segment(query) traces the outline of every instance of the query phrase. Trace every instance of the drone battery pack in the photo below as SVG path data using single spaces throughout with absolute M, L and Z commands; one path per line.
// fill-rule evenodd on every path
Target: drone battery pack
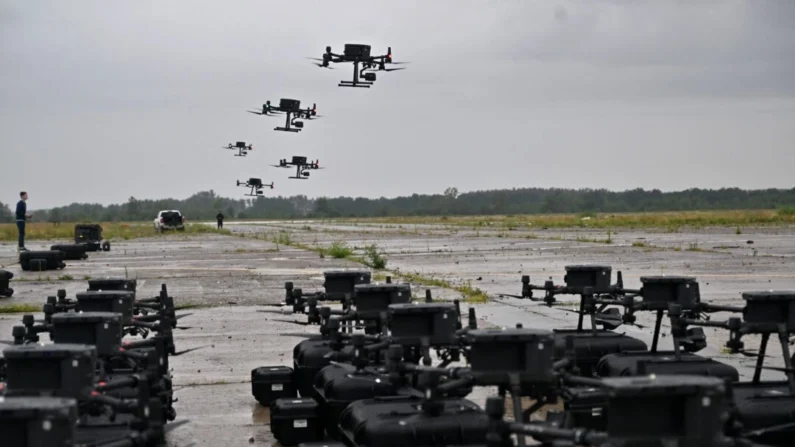
M 478 378 L 479 383 L 493 385 L 509 386 L 509 374 L 515 374 L 523 384 L 555 384 L 556 376 L 553 371 L 553 365 L 555 361 L 555 338 L 553 332 L 540 330 L 512 328 L 506 329 L 474 329 L 465 335 L 471 347 L 469 358 L 472 374 Z
M 331 364 L 320 371 L 315 378 L 315 399 L 319 404 L 322 417 L 327 433 L 335 439 L 339 439 L 338 425 L 340 416 L 343 410 L 354 401 L 384 396 L 392 396 L 397 394 L 397 386 L 390 381 L 387 375 L 377 373 L 367 370 L 357 372 L 354 366 L 346 364 Z
M 88 258 L 86 246 L 82 244 L 60 244 L 51 246 L 50 250 L 56 251 L 60 251 L 64 253 L 64 259 L 69 260 L 82 260 Z
M 743 322 L 754 324 L 771 325 L 771 332 L 775 332 L 777 328 L 775 326 L 779 324 L 784 324 L 790 332 L 795 330 L 795 291 L 766 291 L 762 292 L 748 292 L 741 294 L 746 303 L 743 312 Z
M 309 443 L 302 443 L 297 446 L 299 447 L 348 447 L 344 444 L 339 442 L 311 442 Z
M 320 416 L 318 403 L 311 398 L 291 399 L 279 399 L 272 402 L 270 408 L 271 431 L 278 442 L 283 446 L 295 446 L 301 443 L 322 441 L 324 437 L 324 429 Z
M 300 101 L 293 99 L 281 98 L 279 104 L 279 108 L 285 110 L 294 111 L 300 109 Z
M 15 396 L 45 396 L 79 398 L 93 388 L 97 354 L 95 346 L 75 344 L 54 344 L 44 345 L 33 344 L 29 345 L 16 345 L 6 348 L 3 352 L 6 362 L 6 395 Z
M 440 410 L 436 416 L 428 414 L 422 411 L 423 400 L 399 396 L 355 401 L 345 409 L 340 418 L 341 440 L 348 446 L 387 447 L 420 446 L 455 446 L 484 445 L 488 426 L 488 417 L 475 403 L 465 399 L 444 399 L 439 402 Z
M 563 425 L 568 428 L 579 428 L 604 431 L 606 427 L 607 420 L 606 395 L 604 391 L 596 388 L 579 387 L 567 389 L 564 400 L 564 409 L 565 421 Z
M 342 301 L 348 296 L 352 297 L 354 293 L 354 286 L 361 284 L 370 284 L 371 280 L 371 272 L 366 270 L 332 270 L 324 272 L 324 282 L 323 286 L 325 290 L 325 298 L 328 300 Z
M 371 49 L 371 45 L 355 44 L 346 44 L 344 47 L 344 56 L 349 58 L 353 58 L 366 59 L 370 57 Z
M 643 377 L 609 378 L 602 380 L 606 390 L 609 415 L 606 430 L 612 444 L 619 445 L 659 445 L 662 439 L 679 439 L 673 444 L 681 446 L 699 446 L 716 445 L 715 440 L 724 439 L 725 417 L 729 409 L 727 402 L 725 381 L 719 378 L 694 376 L 651 375 Z
M 14 277 L 13 273 L 0 269 L 0 296 L 9 297 L 13 295 L 13 289 L 10 288 L 10 280 Z
M 268 366 L 254 369 L 251 373 L 252 394 L 261 405 L 266 407 L 270 406 L 273 401 L 284 398 L 297 398 L 295 385 L 293 383 L 293 369 L 286 366 Z
M 357 316 L 361 319 L 377 319 L 388 310 L 389 306 L 395 304 L 403 304 L 411 302 L 411 289 L 409 284 L 360 284 L 354 286 L 354 291 L 353 302 L 356 309 Z
M 566 272 L 564 279 L 566 286 L 581 292 L 586 287 L 591 287 L 594 293 L 601 293 L 610 291 L 612 267 L 608 266 L 590 265 L 570 265 L 565 267 Z
M 580 371 L 581 376 L 590 377 L 594 375 L 596 366 L 604 356 L 623 352 L 642 351 L 648 351 L 647 345 L 643 341 L 621 334 L 610 331 L 598 331 L 594 333 L 590 331 L 564 330 L 554 330 L 557 357 L 561 358 L 565 355 L 566 341 L 569 336 L 573 339 L 575 362 Z
M 456 334 L 458 319 L 458 313 L 453 303 L 411 303 L 407 304 L 391 304 L 388 309 L 390 334 L 393 343 L 408 346 L 420 346 L 423 339 L 427 339 L 431 347 L 453 346 L 456 342 Z
M 24 447 L 37 446 L 70 447 L 74 445 L 75 439 L 75 428 L 77 424 L 78 414 L 77 401 L 73 399 L 44 397 L 13 397 L 0 400 L 0 431 L 4 447 Z
M 76 244 L 81 244 L 91 242 L 99 243 L 102 239 L 102 227 L 97 224 L 77 224 L 74 229 L 75 241 Z
M 695 278 L 679 276 L 649 276 L 639 278 L 642 284 L 641 293 L 643 303 L 647 305 L 649 310 L 663 310 L 667 311 L 669 304 L 678 304 L 684 309 L 689 309 L 694 307 L 700 300 L 700 296 L 698 284 Z
M 655 353 L 645 352 L 627 352 L 605 355 L 596 366 L 596 375 L 600 377 L 616 377 L 639 376 L 653 374 L 660 375 L 664 374 L 704 376 L 718 377 L 733 381 L 739 380 L 739 374 L 736 368 L 726 364 L 711 359 L 688 353 L 682 353 L 680 360 L 676 359 L 674 352 L 663 352 L 659 351 Z
M 750 382 L 732 383 L 733 398 L 736 408 L 737 421 L 742 425 L 742 431 L 749 431 L 791 424 L 782 430 L 770 431 L 753 440 L 763 445 L 780 446 L 792 446 L 795 439 L 795 428 L 791 425 L 795 415 L 795 399 L 791 393 L 786 382 L 764 382 L 756 384 Z
M 96 346 L 97 356 L 105 356 L 118 355 L 123 335 L 122 315 L 118 313 L 98 312 L 82 312 L 76 313 L 72 312 L 66 313 L 57 313 L 52 316 L 53 334 L 53 341 L 58 344 L 82 344 Z
M 137 288 L 137 279 L 117 278 L 99 278 L 97 279 L 92 279 L 88 280 L 88 291 L 120 291 L 135 292 Z
M 130 324 L 132 320 L 133 316 L 134 292 L 122 291 L 92 291 L 80 292 L 75 295 L 79 310 L 83 312 L 105 312 L 118 313 L 122 315 L 124 324 Z
M 48 251 L 28 251 L 20 253 L 20 267 L 25 271 L 40 271 L 61 269 L 66 266 L 64 263 L 65 256 L 63 252 L 55 250 Z

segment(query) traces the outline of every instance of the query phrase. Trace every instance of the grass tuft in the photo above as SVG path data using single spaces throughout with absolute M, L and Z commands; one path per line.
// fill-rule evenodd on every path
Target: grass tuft
M 0 314 L 25 313 L 30 313 L 41 312 L 42 310 L 41 306 L 38 306 L 26 304 L 16 304 L 14 305 L 10 305 L 0 306 Z
M 363 258 L 364 264 L 374 269 L 378 270 L 382 270 L 386 268 L 387 263 L 387 259 L 383 255 L 383 253 L 379 252 L 377 244 L 372 244 L 364 247 L 364 254 Z
M 335 241 L 327 248 L 323 251 L 333 258 L 338 259 L 342 259 L 350 257 L 353 253 L 353 249 L 344 241 Z

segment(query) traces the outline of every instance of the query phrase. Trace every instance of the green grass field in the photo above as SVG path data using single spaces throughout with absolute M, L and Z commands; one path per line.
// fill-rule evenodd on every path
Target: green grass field
M 510 229 L 530 228 L 535 229 L 558 228 L 651 228 L 674 229 L 684 227 L 734 227 L 780 225 L 795 225 L 795 212 L 789 209 L 777 210 L 700 211 L 673 212 L 624 213 L 553 214 L 549 215 L 455 216 L 425 216 L 337 219 L 337 222 L 397 225 L 408 224 L 436 224 L 480 228 Z
M 103 238 L 107 240 L 125 240 L 144 237 L 153 237 L 160 236 L 150 223 L 114 223 L 101 223 L 103 230 Z M 50 223 L 31 223 L 26 226 L 26 240 L 74 240 L 74 223 L 63 223 L 57 226 Z M 217 230 L 213 226 L 198 224 L 188 224 L 183 232 L 168 231 L 162 234 L 195 234 L 206 233 L 231 234 L 227 229 Z M 0 241 L 8 242 L 18 240 L 16 224 L 0 224 Z

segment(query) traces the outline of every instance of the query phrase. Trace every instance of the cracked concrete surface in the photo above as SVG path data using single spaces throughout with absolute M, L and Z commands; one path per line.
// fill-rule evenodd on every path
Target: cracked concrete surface
M 241 237 L 213 235 L 173 235 L 114 242 L 111 252 L 92 253 L 87 261 L 70 261 L 63 271 L 36 273 L 19 271 L 13 244 L 0 245 L 0 264 L 17 275 L 11 283 L 16 293 L 12 298 L 0 298 L 0 307 L 21 304 L 40 306 L 61 287 L 71 296 L 86 288 L 85 277 L 124 276 L 139 278 L 139 296 L 155 295 L 164 282 L 178 305 L 200 306 L 182 323 L 191 328 L 177 333 L 177 348 L 206 347 L 172 361 L 178 398 L 178 418 L 192 421 L 170 433 L 170 445 L 271 445 L 268 410 L 258 407 L 250 393 L 250 369 L 267 364 L 291 365 L 291 349 L 301 339 L 280 334 L 314 331 L 307 327 L 276 321 L 291 317 L 257 312 L 262 304 L 279 302 L 284 296 L 283 283 L 289 280 L 306 289 L 321 288 L 323 270 L 362 267 L 353 261 L 319 257 L 318 253 L 271 242 L 281 232 L 288 233 L 292 241 L 311 247 L 324 247 L 334 241 L 345 241 L 360 254 L 363 246 L 375 243 L 384 251 L 391 273 L 413 273 L 459 285 L 468 282 L 489 294 L 490 303 L 474 305 L 482 322 L 505 326 L 523 323 L 525 327 L 571 327 L 577 319 L 574 314 L 528 301 L 498 297 L 499 293 L 520 294 L 520 275 L 530 275 L 535 284 L 551 277 L 557 283 L 562 282 L 565 264 L 605 264 L 623 272 L 626 287 L 637 287 L 641 276 L 662 274 L 695 276 L 700 282 L 702 300 L 741 305 L 740 292 L 752 290 L 795 289 L 795 229 L 782 227 L 745 228 L 737 235 L 734 228 L 698 229 L 673 233 L 623 229 L 611 234 L 612 243 L 591 242 L 608 238 L 605 231 L 569 230 L 515 231 L 434 225 L 356 225 L 316 222 L 285 221 L 271 222 L 226 223 L 226 227 Z M 700 353 L 739 367 L 741 374 L 747 378 L 754 359 L 724 354 L 720 348 L 728 337 L 724 331 L 706 329 L 710 346 Z M 3 314 L 0 319 L 0 338 L 10 338 L 11 327 L 21 321 L 21 314 Z M 436 299 L 461 298 L 460 292 L 431 286 Z M 630 326 L 619 329 L 649 342 L 650 330 Z M 780 351 L 773 343 L 768 364 L 781 366 Z M 30 241 L 30 249 L 47 249 L 54 241 Z M 639 313 L 639 324 L 653 325 L 653 317 Z M 746 337 L 747 349 L 754 349 L 759 337 Z M 472 399 L 481 403 L 489 390 L 480 390 Z M 416 294 L 422 297 L 424 286 L 413 284 Z M 780 373 L 766 371 L 765 376 L 777 378 Z M 670 346 L 667 336 L 661 346 Z

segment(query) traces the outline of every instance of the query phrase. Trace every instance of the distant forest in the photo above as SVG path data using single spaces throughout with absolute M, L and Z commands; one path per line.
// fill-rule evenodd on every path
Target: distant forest
M 546 189 L 532 188 L 467 192 L 459 194 L 458 189 L 450 187 L 441 194 L 404 196 L 393 198 L 322 197 L 313 199 L 303 196 L 236 199 L 220 197 L 213 191 L 200 192 L 186 199 L 141 200 L 131 196 L 126 203 L 110 205 L 76 203 L 47 210 L 37 210 L 32 220 L 40 222 L 55 221 L 69 222 L 98 221 L 148 221 L 153 219 L 159 210 L 178 209 L 190 220 L 211 219 L 220 211 L 229 219 L 266 219 L 459 215 L 535 214 L 546 213 L 627 212 L 750 209 L 773 209 L 795 205 L 795 189 L 744 190 L 736 188 L 727 188 L 715 190 L 695 189 L 673 192 L 637 189 L 618 192 L 589 189 Z M 0 222 L 13 222 L 13 214 L 8 205 L 0 203 Z

